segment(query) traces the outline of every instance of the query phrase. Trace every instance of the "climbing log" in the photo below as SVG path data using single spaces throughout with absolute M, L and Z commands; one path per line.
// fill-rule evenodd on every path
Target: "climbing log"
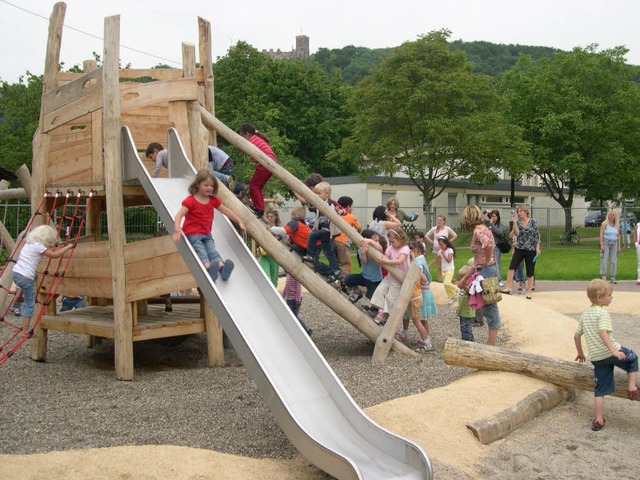
M 400 323 L 410 301 L 421 271 L 420 267 L 413 263 L 408 271 L 404 281 L 402 285 L 396 302 L 391 309 L 389 317 L 386 323 L 376 341 L 372 358 L 373 363 L 383 362 L 387 358 Z
M 558 360 L 543 356 L 500 347 L 491 346 L 450 338 L 446 341 L 443 358 L 446 364 L 451 365 L 490 371 L 502 371 L 522 374 L 563 387 L 572 387 L 593 392 L 594 387 L 593 370 L 590 364 L 581 364 L 569 361 Z M 611 395 L 627 398 L 627 386 L 626 375 L 616 371 L 615 375 L 616 391 Z
M 485 445 L 502 438 L 519 428 L 526 422 L 549 410 L 564 400 L 573 401 L 576 395 L 574 389 L 566 389 L 553 385 L 549 385 L 529 395 L 512 407 L 504 410 L 494 415 L 466 425 L 480 442 Z
M 294 191 L 301 195 L 306 201 L 324 215 L 346 235 L 355 245 L 359 245 L 364 238 L 351 226 L 332 208 L 298 179 L 277 163 L 273 161 L 254 145 L 246 139 L 235 132 L 201 106 L 200 111 L 204 125 L 216 131 L 230 143 L 249 155 Z M 405 272 L 396 266 L 390 265 L 385 267 L 400 282 L 404 281 Z M 367 252 L 368 256 L 374 260 L 384 255 L 372 247 Z M 264 249 L 271 255 L 269 248 Z

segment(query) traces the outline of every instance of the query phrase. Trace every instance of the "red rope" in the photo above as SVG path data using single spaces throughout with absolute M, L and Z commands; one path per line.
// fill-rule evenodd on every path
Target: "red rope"
M 51 302 L 55 300 L 58 290 L 64 279 L 65 272 L 68 267 L 85 223 L 86 216 L 94 191 L 92 190 L 86 198 L 83 214 L 79 214 L 83 190 L 78 190 L 71 214 L 68 214 L 69 200 L 72 192 L 67 191 L 62 209 L 62 215 L 55 215 L 56 206 L 60 191 L 56 192 L 50 211 L 44 214 L 39 211 L 48 193 L 45 193 L 36 213 L 32 216 L 20 241 L 22 243 L 36 216 L 41 215 L 48 217 L 47 225 L 57 220 L 57 231 L 60 236 L 64 225 L 64 238 L 69 243 L 75 222 L 79 219 L 79 224 L 74 237 L 74 246 L 67 255 L 56 259 L 48 258 L 44 272 L 36 272 L 39 279 L 37 292 L 46 289 L 44 300 L 40 301 L 36 298 L 36 304 L 37 314 L 28 334 L 22 334 L 22 326 L 8 321 L 6 317 L 14 302 L 16 292 L 8 291 L 15 295 L 0 317 L 0 321 L 14 330 L 0 347 L 0 365 L 7 361 L 33 334 Z M 42 285 L 47 277 L 54 277 L 48 289 Z M 20 249 L 17 243 L 12 253 L 11 261 Z M 2 274 L 7 267 L 8 263 L 2 268 Z

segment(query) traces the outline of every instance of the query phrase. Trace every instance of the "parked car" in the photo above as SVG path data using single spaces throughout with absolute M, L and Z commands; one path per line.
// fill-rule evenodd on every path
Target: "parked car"
M 600 226 L 603 221 L 604 221 L 605 215 L 602 211 L 587 211 L 584 218 L 584 227 L 595 226 Z

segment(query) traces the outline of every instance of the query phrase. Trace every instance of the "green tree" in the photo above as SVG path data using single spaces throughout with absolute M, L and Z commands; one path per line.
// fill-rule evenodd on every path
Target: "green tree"
M 576 193 L 582 191 L 593 200 L 619 200 L 621 196 L 633 196 L 638 192 L 640 149 L 640 88 L 632 80 L 634 71 L 625 64 L 624 56 L 627 51 L 623 46 L 598 52 L 595 45 L 585 48 L 577 48 L 568 53 L 556 53 L 552 59 L 541 59 L 537 62 L 524 55 L 515 67 L 503 76 L 502 89 L 510 101 L 512 119 L 524 130 L 524 137 L 531 145 L 533 172 L 538 175 L 553 199 L 565 209 L 565 228 L 570 229 L 572 225 L 570 210 Z
M 42 87 L 42 77 L 27 72 L 26 77 L 20 77 L 18 83 L 10 84 L 0 80 L 0 163 L 4 167 L 15 171 L 24 163 L 31 169 L 32 159 L 32 140 L 38 125 L 40 110 Z
M 348 174 L 353 172 L 353 164 L 346 163 L 336 164 L 327 160 L 329 152 L 337 148 L 347 132 L 347 116 L 343 109 L 346 99 L 346 90 L 337 78 L 332 78 L 316 64 L 297 60 L 275 61 L 244 42 L 240 42 L 218 61 L 213 68 L 216 78 L 216 115 L 226 124 L 235 129 L 245 122 L 250 122 L 268 136 L 280 162 L 287 161 L 294 172 L 301 177 L 313 170 L 327 176 Z M 246 158 L 246 155 L 235 152 L 235 159 Z M 253 167 L 245 165 L 246 173 Z
M 341 156 L 361 159 L 361 174 L 384 173 L 406 173 L 422 193 L 425 211 L 430 213 L 432 201 L 442 193 L 452 178 L 465 179 L 477 183 L 496 182 L 499 169 L 517 170 L 516 165 L 524 168 L 523 156 L 525 146 L 520 137 L 520 130 L 504 121 L 503 110 L 505 103 L 497 93 L 491 78 L 474 74 L 463 52 L 451 50 L 448 43 L 449 31 L 437 31 L 399 47 L 353 90 L 348 106 L 353 113 L 353 133 L 343 144 Z

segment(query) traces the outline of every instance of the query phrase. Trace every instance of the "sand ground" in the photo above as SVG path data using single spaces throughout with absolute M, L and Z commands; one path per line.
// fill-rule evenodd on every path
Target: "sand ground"
M 574 402 L 565 402 L 533 420 L 505 438 L 486 446 L 480 444 L 464 425 L 509 408 L 546 383 L 516 374 L 495 372 L 476 372 L 444 387 L 383 403 L 366 409 L 367 414 L 386 428 L 419 443 L 434 462 L 434 478 L 439 479 L 555 479 L 635 478 L 635 458 L 640 447 L 638 403 L 618 398 L 607 398 L 605 406 L 606 427 L 600 432 L 590 431 L 593 397 L 591 392 L 581 391 Z M 301 457 L 291 460 L 256 459 L 227 455 L 213 451 L 171 446 L 122 447 L 64 451 L 44 454 L 0 456 L 0 478 L 7 479 L 164 479 L 168 478 L 191 479 L 318 479 L 327 477 Z M 519 350 L 572 361 L 575 353 L 572 339 L 577 316 L 589 303 L 583 291 L 548 291 L 541 287 L 532 301 L 517 296 L 506 297 L 500 305 L 502 318 L 512 342 Z M 640 350 L 640 339 L 637 291 L 616 292 L 610 308 L 614 322 L 614 336 L 621 344 Z

